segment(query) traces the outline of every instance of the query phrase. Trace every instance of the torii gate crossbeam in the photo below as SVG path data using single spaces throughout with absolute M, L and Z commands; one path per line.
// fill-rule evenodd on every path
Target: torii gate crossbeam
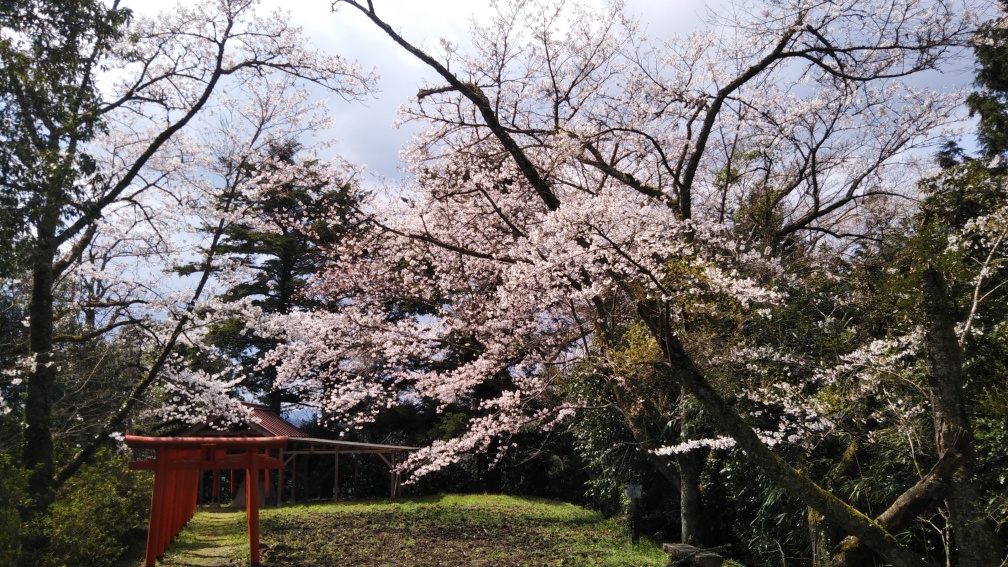
M 218 468 L 246 469 L 246 506 L 251 565 L 256 566 L 260 564 L 259 541 L 259 509 L 258 494 L 259 470 L 283 468 L 280 460 L 259 452 L 286 447 L 288 437 L 149 437 L 128 435 L 125 439 L 127 445 L 134 449 L 152 449 L 156 451 L 156 459 L 136 461 L 130 464 L 131 470 L 153 470 L 155 474 L 151 502 L 145 567 L 152 567 L 195 512 L 197 503 L 199 474 L 202 470 Z

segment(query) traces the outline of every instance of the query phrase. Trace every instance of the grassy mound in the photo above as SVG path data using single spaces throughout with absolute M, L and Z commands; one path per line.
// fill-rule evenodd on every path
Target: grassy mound
M 607 520 L 596 513 L 573 505 L 549 501 L 492 495 L 445 496 L 356 503 L 313 503 L 261 509 L 261 565 L 272 567 L 383 566 L 535 566 L 558 565 L 665 566 L 669 558 L 658 546 L 646 541 L 632 547 L 625 521 Z M 161 565 L 168 567 L 195 566 L 239 566 L 248 564 L 248 548 L 243 511 L 199 511 L 166 553 Z
M 352 565 L 529 566 L 552 565 L 665 566 L 668 556 L 650 541 L 632 547 L 625 523 L 604 519 L 596 513 L 568 504 L 503 496 L 448 496 L 370 503 L 300 505 L 264 511 L 262 517 L 262 540 L 263 564 L 275 567 Z

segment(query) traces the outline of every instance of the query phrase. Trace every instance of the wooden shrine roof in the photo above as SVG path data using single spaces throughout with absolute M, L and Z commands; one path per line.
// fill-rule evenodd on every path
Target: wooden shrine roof
M 306 438 L 309 436 L 300 429 L 271 411 L 268 407 L 263 405 L 246 403 L 245 405 L 251 408 L 252 414 L 251 420 L 254 425 L 264 430 L 271 436 L 285 436 L 289 438 Z
M 179 435 L 184 436 L 205 436 L 220 437 L 241 436 L 307 438 L 308 434 L 273 412 L 266 405 L 243 402 L 244 406 L 250 410 L 250 419 L 245 423 L 246 429 L 237 429 L 233 428 L 225 430 L 216 429 L 209 422 L 197 423 Z

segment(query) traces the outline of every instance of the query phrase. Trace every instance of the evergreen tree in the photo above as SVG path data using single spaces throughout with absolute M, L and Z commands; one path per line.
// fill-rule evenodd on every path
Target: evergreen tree
M 977 35 L 974 42 L 974 50 L 977 64 L 976 75 L 977 90 L 968 97 L 967 103 L 972 115 L 979 116 L 977 137 L 984 154 L 989 158 L 1004 154 L 1008 149 L 1008 17 L 1004 13 L 1000 18 L 988 23 Z M 1008 11 L 1008 2 L 1002 1 L 1002 8 Z
M 25 513 L 44 509 L 52 499 L 54 470 L 51 410 L 57 371 L 53 356 L 54 286 L 69 262 L 62 260 L 60 250 L 80 231 L 67 227 L 80 203 L 87 201 L 86 185 L 98 175 L 94 158 L 84 149 L 102 127 L 97 87 L 94 81 L 94 65 L 109 52 L 131 13 L 94 0 L 47 2 L 35 0 L 8 0 L 0 4 L 0 147 L 0 264 L 7 266 L 23 265 L 31 275 L 30 326 L 29 348 L 35 366 L 26 388 L 23 464 L 29 471 L 29 491 L 33 498 Z M 96 209 L 83 211 L 84 226 L 99 214 Z M 85 230 L 84 243 L 92 232 Z
M 250 297 L 252 304 L 268 314 L 287 314 L 295 310 L 321 308 L 319 301 L 307 292 L 307 283 L 312 276 L 320 272 L 339 241 L 350 231 L 363 230 L 357 208 L 365 196 L 353 180 L 334 177 L 335 173 L 313 161 L 297 161 L 297 154 L 301 148 L 297 142 L 288 141 L 271 147 L 260 163 L 251 165 L 250 177 L 261 180 L 253 190 L 238 196 L 236 204 L 246 215 L 230 225 L 225 231 L 219 250 L 248 271 L 249 277 L 228 289 L 221 299 L 229 303 Z M 296 394 L 275 389 L 276 371 L 274 367 L 259 368 L 258 363 L 263 354 L 276 346 L 276 341 L 247 328 L 242 320 L 233 318 L 213 329 L 209 341 L 237 363 L 244 376 L 243 387 L 267 403 L 274 412 L 280 413 L 282 403 L 299 401 Z

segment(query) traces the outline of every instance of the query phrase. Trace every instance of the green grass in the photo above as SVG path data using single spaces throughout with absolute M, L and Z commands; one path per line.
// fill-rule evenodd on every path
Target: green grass
M 206 567 L 239 566 L 248 564 L 249 553 L 245 514 L 241 511 L 222 509 L 213 511 L 205 510 L 197 513 L 173 542 L 158 565 L 169 567 Z M 143 566 L 145 561 L 142 557 L 136 565 Z
M 570 504 L 505 496 L 477 495 L 473 496 L 446 496 L 362 503 L 302 505 L 266 511 L 262 516 L 264 559 L 272 566 L 353 565 L 413 565 L 476 566 L 564 565 L 665 566 L 669 557 L 653 543 L 645 542 L 635 547 L 630 544 L 625 522 L 604 519 L 598 514 Z
M 356 503 L 316 503 L 261 509 L 261 537 L 262 565 L 272 567 L 353 566 L 535 566 L 558 565 L 666 566 L 669 558 L 657 545 L 643 539 L 638 547 L 631 545 L 625 521 L 604 519 L 598 514 L 573 505 L 542 500 L 491 495 L 445 496 Z M 247 562 L 248 554 L 244 530 L 244 513 L 231 514 L 235 520 L 225 524 L 233 533 L 217 538 L 228 550 L 209 553 L 193 546 L 199 530 L 205 530 L 207 512 L 200 512 L 165 556 L 165 565 L 239 565 Z M 219 563 L 200 563 L 195 561 L 211 558 L 217 552 Z

